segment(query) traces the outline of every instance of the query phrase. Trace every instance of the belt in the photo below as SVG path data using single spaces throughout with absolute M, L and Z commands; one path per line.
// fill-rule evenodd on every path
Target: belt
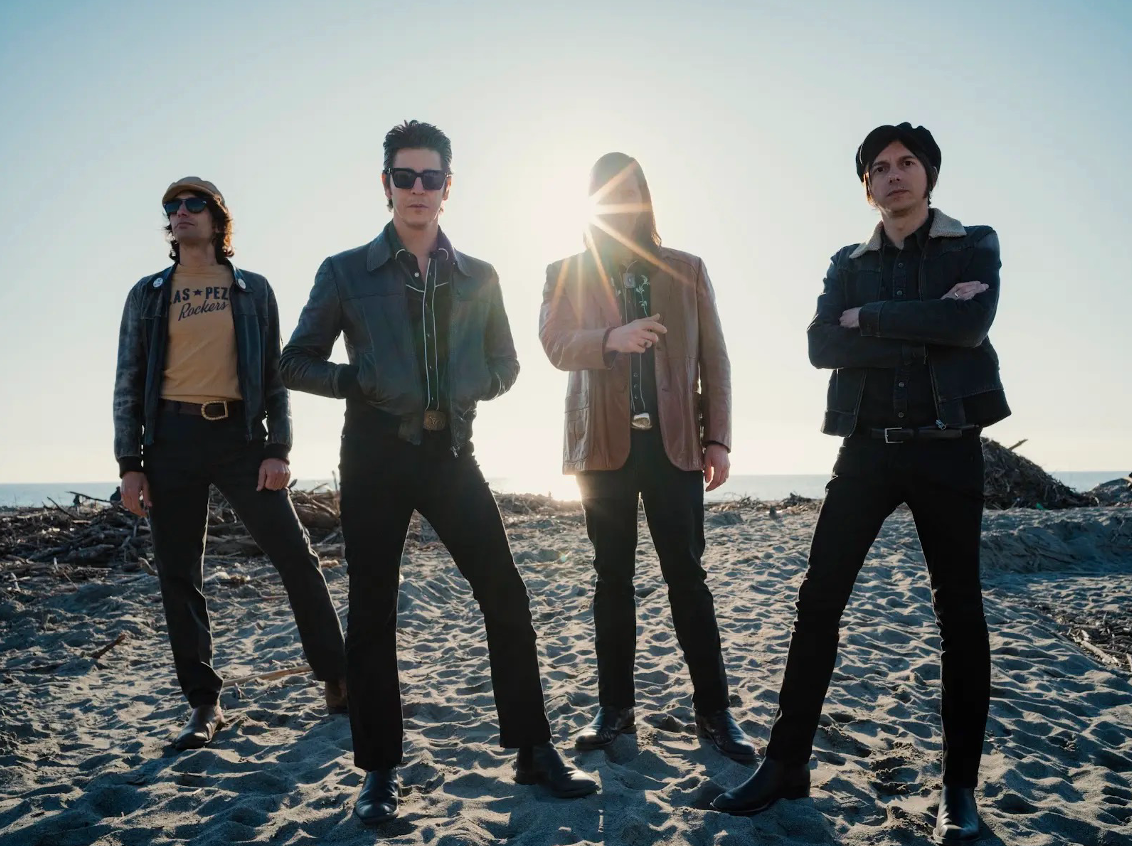
M 870 436 L 874 439 L 882 440 L 886 443 L 901 443 L 914 440 L 947 440 L 958 439 L 975 434 L 979 431 L 979 427 L 975 426 L 953 428 L 924 427 L 918 428 L 901 428 L 897 427 L 883 428 L 873 428 L 869 430 Z
M 434 410 L 426 410 L 424 413 L 423 424 L 424 428 L 429 431 L 440 431 L 446 428 L 447 424 L 447 416 L 445 412 Z
M 221 400 L 202 403 L 194 403 L 162 399 L 161 406 L 176 413 L 201 417 L 206 420 L 213 421 L 222 420 L 236 415 L 242 408 L 243 402 L 239 400 Z

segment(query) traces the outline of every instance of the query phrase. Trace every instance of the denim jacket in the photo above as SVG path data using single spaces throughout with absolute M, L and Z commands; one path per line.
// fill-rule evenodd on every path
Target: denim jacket
M 927 361 L 940 427 L 987 426 L 1010 415 L 999 376 L 999 359 L 987 336 L 998 305 L 1000 260 L 998 235 L 988 226 L 967 227 L 936 209 L 919 272 L 918 298 L 908 301 L 878 300 L 882 270 L 880 253 L 882 226 L 879 222 L 868 242 L 844 247 L 832 257 L 814 317 L 807 330 L 810 362 L 817 368 L 832 369 L 822 432 L 845 437 L 854 432 L 868 368 L 894 368 L 903 363 Z M 958 282 L 977 281 L 987 284 L 989 289 L 967 301 L 941 298 Z M 843 311 L 860 306 L 859 329 L 845 329 L 838 323 Z
M 127 296 L 120 329 L 113 409 L 115 455 L 121 473 L 144 470 L 144 447 L 153 445 L 166 358 L 169 306 L 174 265 L 157 274 L 146 276 L 134 285 Z M 279 316 L 274 294 L 265 277 L 231 266 L 234 280 L 230 297 L 236 341 L 238 380 L 243 401 L 245 430 L 248 441 L 263 439 L 266 417 L 266 457 L 286 458 L 291 447 L 292 433 L 288 392 L 283 384 L 279 368 L 280 346 Z

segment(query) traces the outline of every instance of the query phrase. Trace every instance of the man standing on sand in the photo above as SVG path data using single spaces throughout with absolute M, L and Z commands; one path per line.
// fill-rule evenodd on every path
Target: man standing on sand
M 704 550 L 704 483 L 710 492 L 725 483 L 730 468 L 731 408 L 730 367 L 711 283 L 701 258 L 661 246 L 646 180 L 638 161 L 619 152 L 601 157 L 591 170 L 590 193 L 597 212 L 584 237 L 587 251 L 548 266 L 540 319 L 540 339 L 553 366 L 570 372 L 566 401 L 564 472 L 577 474 L 597 576 L 593 606 L 600 706 L 593 720 L 575 739 L 579 750 L 606 747 L 621 733 L 635 730 L 634 670 L 636 638 L 634 579 L 639 502 L 641 498 L 669 594 L 674 626 L 692 677 L 697 730 L 724 754 L 739 761 L 753 760 L 754 748 L 732 717 L 713 599 L 701 561 Z
M 149 516 L 167 624 L 178 678 L 193 714 L 173 744 L 180 749 L 204 747 L 224 720 L 218 701 L 223 681 L 213 667 L 210 621 L 203 592 L 203 560 L 210 483 L 221 491 L 280 574 L 292 606 L 306 655 L 316 677 L 324 681 L 327 707 L 332 714 L 347 711 L 343 634 L 318 562 L 288 494 L 291 427 L 288 395 L 279 375 L 279 324 L 275 297 L 266 279 L 232 265 L 232 218 L 217 186 L 193 176 L 172 183 L 162 197 L 173 266 L 142 278 L 128 293 L 121 325 L 114 399 L 115 454 L 120 466 L 122 503 L 134 514 Z
M 519 369 L 497 275 L 491 265 L 454 250 L 438 222 L 451 188 L 451 143 L 445 134 L 430 124 L 411 121 L 393 128 L 385 137 L 382 181 L 392 219 L 371 243 L 327 258 L 318 270 L 310 297 L 281 360 L 284 379 L 289 388 L 347 400 L 341 447 L 341 514 L 350 582 L 347 665 L 355 764 L 367 772 L 354 812 L 367 825 L 396 816 L 403 733 L 396 650 L 399 571 L 404 540 L 414 509 L 432 524 L 470 585 L 484 615 L 502 747 L 518 748 L 515 778 L 520 783 L 544 782 L 556 796 L 573 797 L 595 792 L 597 782 L 566 763 L 554 747 L 545 711 L 528 595 L 514 561 L 497 505 L 473 455 L 471 427 L 479 401 L 497 398 L 512 387 Z M 336 340 L 344 332 L 349 365 L 327 361 Z
M 715 799 L 714 808 L 736 814 L 758 813 L 778 799 L 808 794 L 811 746 L 836 658 L 840 619 L 862 564 L 883 523 L 899 504 L 906 503 L 913 514 L 927 563 L 942 640 L 943 782 L 935 831 L 936 841 L 948 843 L 976 839 L 980 826 L 974 797 L 989 705 L 990 653 L 978 571 L 983 500 L 983 463 L 980 430 L 1010 415 L 999 377 L 998 358 L 987 337 L 999 299 L 999 241 L 988 226 L 965 227 L 929 204 L 941 162 L 941 153 L 929 130 L 904 124 L 873 129 L 856 152 L 857 174 L 882 218 L 867 242 L 842 248 L 832 259 L 808 334 L 810 363 L 833 371 L 823 432 L 844 437 L 815 530 L 773 727 L 764 762 L 748 781 Z

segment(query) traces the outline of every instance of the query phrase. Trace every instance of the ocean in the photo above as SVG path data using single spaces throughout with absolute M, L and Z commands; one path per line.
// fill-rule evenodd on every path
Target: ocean
M 800 475 L 733 475 L 724 487 L 707 496 L 714 501 L 750 497 L 763 500 L 779 500 L 793 493 L 812 498 L 824 496 L 824 487 L 830 476 L 824 474 L 804 474 Z M 65 507 L 73 501 L 75 492 L 107 500 L 117 487 L 117 481 L 97 482 L 0 484 L 0 507 L 49 505 L 51 500 Z M 549 494 L 564 499 L 578 499 L 577 489 L 572 478 L 557 476 L 540 484 L 525 480 L 502 478 L 488 478 L 492 488 L 499 492 Z M 1101 483 L 1126 476 L 1128 470 L 1118 471 L 1078 471 L 1052 472 L 1053 476 L 1077 491 L 1086 491 Z M 297 486 L 306 489 L 333 484 L 331 479 L 298 480 Z

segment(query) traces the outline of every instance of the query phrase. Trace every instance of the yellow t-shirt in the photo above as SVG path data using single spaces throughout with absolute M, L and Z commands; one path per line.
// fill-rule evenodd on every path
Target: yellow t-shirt
M 203 403 L 218 400 L 242 400 L 238 379 L 235 329 L 229 297 L 234 285 L 231 269 L 225 264 L 192 269 L 178 265 L 170 281 L 171 286 L 168 325 L 168 342 L 161 398 L 172 400 Z

